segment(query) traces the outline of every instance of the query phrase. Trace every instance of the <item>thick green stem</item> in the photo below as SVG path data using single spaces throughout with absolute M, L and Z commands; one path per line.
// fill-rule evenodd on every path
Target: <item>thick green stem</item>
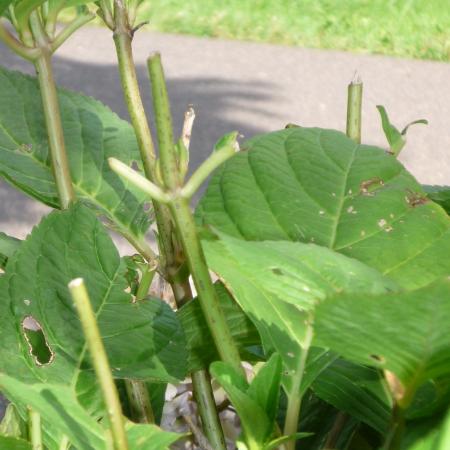
M 122 87 L 132 124 L 135 131 L 146 177 L 154 182 L 155 151 L 143 104 L 141 98 L 132 51 L 132 37 L 125 21 L 120 20 L 120 28 L 116 27 L 114 34 L 114 39 L 118 61 Z
M 221 427 L 211 386 L 211 381 L 208 373 L 205 369 L 194 372 L 192 377 L 194 396 L 200 412 L 204 432 L 210 443 L 213 449 L 225 449 L 226 447 L 225 440 L 222 432 L 217 433 L 217 429 L 221 431 Z
M 29 431 L 30 439 L 32 447 L 32 450 L 43 450 L 42 438 L 41 419 L 40 414 L 32 409 L 29 409 Z
M 305 338 L 291 390 L 287 395 L 288 401 L 285 421 L 283 433 L 285 435 L 291 435 L 296 433 L 298 429 L 298 425 L 302 400 L 300 392 L 308 355 L 313 336 L 313 331 L 311 325 L 307 324 L 307 328 Z M 295 450 L 295 439 L 285 443 L 286 450 Z
M 58 98 L 56 87 L 53 75 L 51 60 L 51 54 L 48 39 L 43 28 L 39 16 L 35 10 L 30 16 L 30 22 L 33 34 L 36 44 L 41 50 L 41 54 L 35 61 L 35 66 L 38 78 L 41 94 L 48 136 L 52 167 L 53 172 L 61 207 L 66 210 L 75 199 L 65 145 Z
M 154 423 L 155 419 L 147 386 L 145 382 L 134 380 L 125 380 L 125 384 L 128 400 L 129 398 L 132 419 L 134 422 L 146 424 L 147 423 Z
M 347 118 L 347 122 L 346 131 L 347 136 L 353 140 L 357 143 L 361 143 L 361 125 L 362 121 L 361 117 L 363 84 L 357 77 L 355 80 L 351 82 L 348 86 Z
M 192 277 L 198 294 L 199 300 L 204 316 L 214 340 L 218 352 L 222 360 L 230 364 L 239 371 L 243 373 L 243 369 L 241 365 L 240 356 L 221 308 L 217 294 L 212 282 L 197 232 L 195 223 L 187 200 L 183 198 L 178 198 L 170 204 L 172 213 L 176 224 L 176 229 L 184 250 Z
M 79 278 L 69 282 L 69 288 L 79 316 L 91 358 L 104 399 L 108 414 L 115 450 L 128 450 L 128 443 L 126 435 L 119 396 L 116 388 L 98 326 L 83 279 Z
M 119 65 L 119 69 L 126 102 L 131 120 L 136 134 L 146 177 L 150 181 L 156 182 L 155 153 L 150 130 L 142 101 L 138 83 L 132 49 L 132 39 L 133 33 L 131 29 L 133 18 L 123 17 L 126 13 L 122 8 L 118 8 L 116 3 L 115 14 L 115 22 L 114 39 Z M 168 276 L 177 271 L 179 265 L 183 263 L 184 258 L 174 236 L 172 219 L 168 207 L 154 200 L 153 203 L 158 231 L 158 242 L 160 250 L 160 263 Z M 208 439 L 212 442 L 220 443 L 224 441 L 223 435 L 215 405 L 210 402 L 199 405 L 199 411 Z M 180 305 L 192 298 L 190 287 L 187 281 L 183 283 L 169 280 L 171 284 L 177 304 Z M 193 383 L 196 387 L 196 392 L 201 392 L 204 397 L 212 397 L 212 386 L 201 373 L 194 372 L 192 376 Z M 218 450 L 226 450 L 225 444 L 214 447 Z M 107 9 L 104 4 L 104 16 L 108 16 Z

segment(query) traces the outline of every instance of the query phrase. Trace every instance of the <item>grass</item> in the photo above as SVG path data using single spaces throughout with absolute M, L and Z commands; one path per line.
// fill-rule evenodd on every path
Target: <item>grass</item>
M 144 0 L 145 8 L 143 17 L 148 18 L 152 29 L 167 32 L 276 43 L 316 48 L 335 49 L 446 61 L 450 61 L 450 6 L 447 0 L 187 0 Z

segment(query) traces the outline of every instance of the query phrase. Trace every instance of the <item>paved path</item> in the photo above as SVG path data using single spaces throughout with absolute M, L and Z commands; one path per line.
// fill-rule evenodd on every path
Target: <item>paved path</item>
M 236 129 L 246 136 L 281 128 L 290 121 L 307 126 L 329 127 L 343 130 L 345 126 L 346 87 L 357 69 L 365 84 L 363 138 L 365 142 L 384 146 L 385 142 L 375 105 L 384 104 L 396 125 L 401 126 L 416 118 L 428 118 L 430 125 L 413 127 L 410 131 L 408 144 L 402 154 L 402 160 L 422 183 L 450 184 L 450 64 L 288 47 L 207 39 L 146 32 L 138 32 L 135 42 L 135 56 L 147 106 L 149 105 L 148 84 L 146 77 L 145 59 L 151 51 L 160 50 L 163 56 L 177 126 L 179 130 L 184 110 L 189 103 L 195 104 L 197 119 L 193 135 L 193 164 L 197 165 L 210 151 L 215 140 L 224 133 Z M 122 116 L 127 116 L 120 90 L 113 45 L 109 31 L 96 28 L 86 28 L 75 36 L 59 52 L 55 60 L 56 78 L 61 85 L 99 98 Z M 9 188 L 5 182 L 0 183 L 0 229 L 22 238 L 39 219 L 46 209 Z M 0 64 L 7 67 L 31 72 L 31 66 L 0 46 Z

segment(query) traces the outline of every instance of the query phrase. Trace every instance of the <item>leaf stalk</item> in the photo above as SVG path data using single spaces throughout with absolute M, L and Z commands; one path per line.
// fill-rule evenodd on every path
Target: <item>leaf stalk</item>
M 363 84 L 359 78 L 360 77 L 356 77 L 348 86 L 347 115 L 347 121 L 346 132 L 347 136 L 359 144 L 361 143 L 361 135 L 362 113 L 362 102 Z

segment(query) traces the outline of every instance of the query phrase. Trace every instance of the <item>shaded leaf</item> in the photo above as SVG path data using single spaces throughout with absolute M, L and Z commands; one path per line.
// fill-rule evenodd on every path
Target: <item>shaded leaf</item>
M 379 148 L 356 144 L 340 132 L 320 129 L 291 128 L 254 138 L 246 144 L 245 149 L 226 162 L 213 178 L 195 213 L 199 222 L 241 239 L 257 241 L 270 240 L 312 242 L 332 249 L 363 262 L 410 288 L 422 286 L 444 275 L 450 274 L 450 259 L 446 257 L 450 251 L 450 220 L 441 208 L 428 201 L 421 187 L 396 159 Z
M 140 161 L 140 157 L 132 127 L 99 102 L 86 96 L 61 89 L 59 93 L 59 100 L 66 144 L 72 178 L 77 196 L 107 218 L 123 234 L 139 241 L 149 226 L 148 214 L 144 210 L 145 195 L 128 185 L 109 169 L 107 162 L 108 157 L 118 157 L 127 164 Z M 8 181 L 24 192 L 52 207 L 59 208 L 59 203 L 50 165 L 47 135 L 38 84 L 35 78 L 0 68 L 0 174 Z
M 177 313 L 179 319 L 182 325 L 186 338 L 188 350 L 188 364 L 190 372 L 196 370 L 207 368 L 212 361 L 220 359 L 215 346 L 211 344 L 213 341 L 198 300 L 194 299 L 182 307 Z M 255 327 L 242 310 L 234 301 L 222 283 L 216 283 L 215 286 L 221 306 L 235 342 L 239 347 L 241 351 L 241 356 L 244 356 L 245 347 L 260 344 L 260 337 Z
M 312 385 L 312 390 L 322 399 L 339 409 L 368 424 L 381 433 L 386 433 L 391 417 L 391 399 L 382 376 L 376 369 L 353 364 L 342 360 L 336 360 L 320 373 Z
M 426 193 L 428 198 L 429 198 L 434 202 L 438 204 L 450 215 L 450 186 L 423 185 L 422 187 Z
M 410 292 L 373 295 L 362 294 L 342 295 L 327 299 L 316 307 L 315 323 L 316 344 L 328 347 L 345 357 L 355 362 L 377 367 L 392 372 L 397 377 L 405 391 L 405 396 L 411 395 L 426 380 L 450 375 L 450 343 L 448 339 L 450 332 L 450 279 L 436 281 L 431 285 Z
M 0 351 L 0 365 L 4 372 L 28 382 L 50 382 L 68 384 L 76 387 L 83 404 L 89 404 L 95 409 L 99 394 L 84 340 L 82 330 L 67 287 L 69 281 L 80 276 L 85 279 L 110 363 L 117 378 L 127 377 L 168 381 L 175 381 L 184 377 L 186 372 L 186 355 L 183 332 L 174 312 L 162 301 L 152 298 L 133 304 L 131 295 L 127 293 L 126 268 L 105 229 L 92 212 L 81 204 L 76 204 L 69 210 L 52 212 L 34 230 L 9 262 L 6 274 L 0 281 L 5 288 L 1 290 L 0 310 L 2 347 Z M 45 343 L 53 356 L 47 364 L 37 365 L 36 352 L 23 333 L 24 318 L 34 326 L 38 324 L 45 338 Z

